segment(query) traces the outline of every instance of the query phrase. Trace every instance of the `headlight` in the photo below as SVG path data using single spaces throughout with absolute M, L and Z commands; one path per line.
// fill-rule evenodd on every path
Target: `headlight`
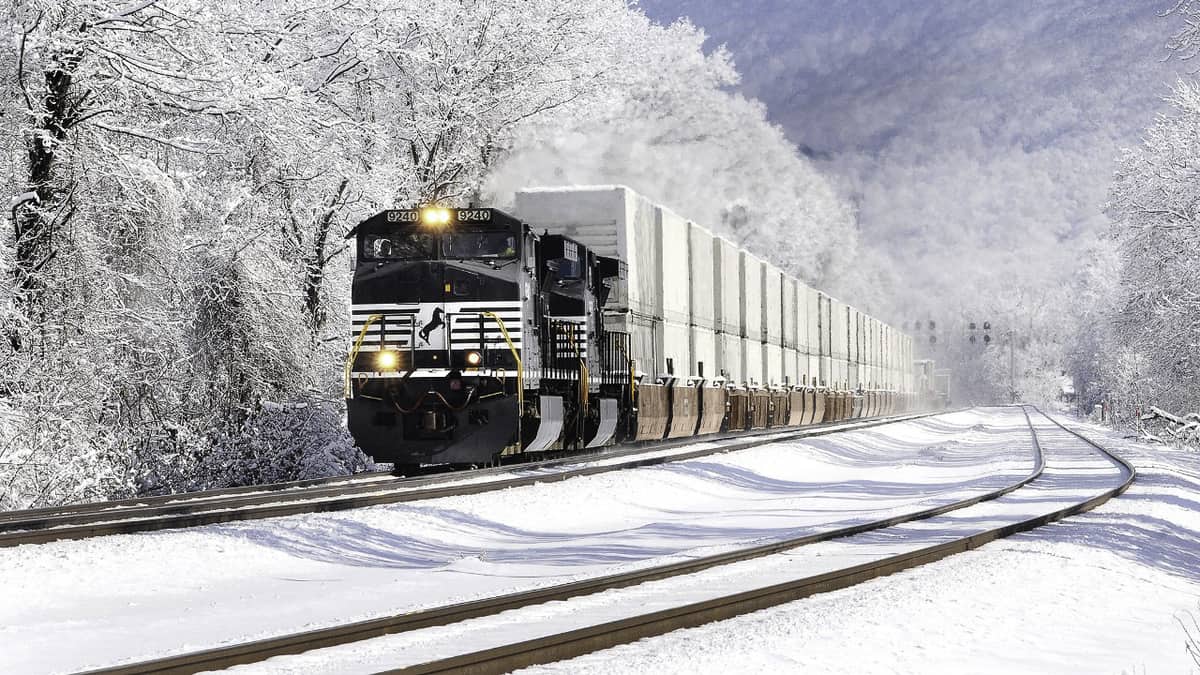
M 472 367 L 478 367 L 482 362 L 482 356 L 480 352 L 476 351 L 469 351 L 466 355 L 466 363 Z
M 428 207 L 421 209 L 420 215 L 421 222 L 426 225 L 445 225 L 449 223 L 451 219 L 451 213 L 449 209 L 437 207 Z
M 392 350 L 384 350 L 379 352 L 376 357 L 376 365 L 378 370 L 395 370 L 399 362 L 399 356 L 397 352 Z

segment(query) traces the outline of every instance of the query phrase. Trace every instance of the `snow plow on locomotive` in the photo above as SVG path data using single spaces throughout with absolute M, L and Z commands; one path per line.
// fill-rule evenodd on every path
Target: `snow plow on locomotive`
M 623 443 L 806 424 L 888 414 L 914 408 L 911 338 L 785 275 L 776 268 L 621 186 L 528 190 L 517 193 L 517 218 L 495 208 L 427 208 L 384 211 L 354 227 L 356 260 L 352 292 L 352 344 L 344 372 L 349 429 L 364 452 L 403 471 L 420 464 L 487 465 L 506 459 Z

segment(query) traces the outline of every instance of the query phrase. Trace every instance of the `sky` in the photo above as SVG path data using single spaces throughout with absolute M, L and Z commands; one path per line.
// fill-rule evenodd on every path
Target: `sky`
M 1067 285 L 1110 227 L 1103 210 L 1116 159 L 1165 108 L 1162 99 L 1181 72 L 1186 74 L 1197 65 L 1168 59 L 1163 46 L 1179 19 L 1160 16 L 1175 0 L 1059 0 L 1040 2 L 1013 0 L 925 0 L 878 2 L 843 0 L 642 0 L 641 5 L 651 18 L 667 23 L 685 15 L 710 35 L 706 49 L 726 45 L 742 75 L 741 91 L 765 102 L 772 119 L 829 174 L 858 209 L 864 263 L 889 265 L 894 273 L 883 279 L 895 303 L 929 316 L 1014 310 L 1024 300 L 1001 297 L 1016 285 L 1026 287 L 1015 297 L 1027 299 L 1037 290 Z

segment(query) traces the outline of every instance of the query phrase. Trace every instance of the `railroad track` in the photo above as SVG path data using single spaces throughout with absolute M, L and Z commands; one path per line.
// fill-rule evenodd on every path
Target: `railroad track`
M 236 487 L 98 502 L 91 502 L 22 510 L 0 511 L 0 527 L 6 528 L 9 523 L 35 524 L 40 519 L 106 514 L 110 517 L 117 516 L 125 509 L 154 507 L 192 501 L 197 502 L 261 493 L 276 493 L 325 486 L 332 484 L 374 480 L 386 480 L 393 476 L 389 471 L 379 471 L 345 476 Z
M 1013 534 L 1030 530 L 1094 508 L 1125 491 L 1136 478 L 1136 471 L 1128 462 L 1034 408 L 1035 414 L 1051 422 L 1050 433 L 1042 432 L 1043 441 L 1049 435 L 1074 438 L 1078 444 L 1088 446 L 1110 461 L 1118 470 L 1114 484 L 1090 497 L 1038 514 L 959 536 L 949 541 L 923 546 L 861 564 L 841 567 L 822 574 L 801 577 L 653 612 L 639 613 L 611 621 L 541 636 L 523 641 L 425 661 L 387 672 L 422 673 L 464 672 L 479 673 L 500 673 L 526 666 L 557 661 L 680 629 L 731 618 L 820 593 L 850 586 L 875 578 L 946 558 Z M 1041 461 L 1036 475 L 998 495 L 984 500 L 1000 499 L 1010 493 L 1031 489 L 1042 476 L 1044 457 L 1036 428 L 1031 420 L 1030 427 Z M 1081 472 L 1080 478 L 1085 481 L 1093 477 Z M 470 635 L 458 637 L 469 642 Z
M 668 581 L 786 553 L 813 544 L 852 537 L 933 518 L 1005 497 L 1039 480 L 1045 468 L 1045 458 L 1034 425 L 1026 412 L 1033 456 L 1033 470 L 1012 483 L 986 493 L 899 516 L 656 567 L 376 619 L 95 671 L 101 673 L 193 672 L 261 661 L 268 658 L 347 644 L 381 636 L 396 635 L 539 607 L 598 595 L 616 589 L 630 589 L 660 581 Z M 528 665 L 562 659 L 684 627 L 726 618 L 826 590 L 838 588 L 936 559 L 1054 519 L 1047 517 L 1010 528 L 976 535 L 962 542 L 951 542 L 882 561 L 853 566 L 813 577 L 635 616 L 473 652 L 411 664 L 402 672 L 503 672 Z M 518 616 L 508 621 L 520 624 Z M 467 638 L 463 644 L 478 644 Z
M 0 547 L 150 531 L 338 510 L 479 493 L 561 480 L 620 469 L 647 466 L 751 448 L 774 442 L 866 428 L 943 413 L 939 411 L 827 423 L 795 429 L 777 428 L 733 435 L 725 434 L 664 441 L 600 453 L 466 471 L 404 478 L 382 473 L 156 497 L 4 513 L 0 515 Z M 656 456 L 649 453 L 705 443 L 704 449 Z M 591 465 L 570 468 L 587 462 Z

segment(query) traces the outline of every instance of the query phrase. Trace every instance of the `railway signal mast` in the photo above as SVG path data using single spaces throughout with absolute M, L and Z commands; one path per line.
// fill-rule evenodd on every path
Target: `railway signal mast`
M 1015 403 L 1017 399 L 1017 391 L 1015 387 L 1015 350 L 1016 334 L 1014 329 L 1010 328 L 1003 331 L 1009 348 L 1009 391 L 1010 403 Z M 985 348 L 992 342 L 991 333 L 994 325 L 989 321 L 984 321 L 981 326 L 982 332 L 982 342 Z M 977 340 L 976 334 L 977 326 L 976 322 L 969 322 L 968 327 L 969 331 L 968 339 L 971 344 L 975 344 Z

